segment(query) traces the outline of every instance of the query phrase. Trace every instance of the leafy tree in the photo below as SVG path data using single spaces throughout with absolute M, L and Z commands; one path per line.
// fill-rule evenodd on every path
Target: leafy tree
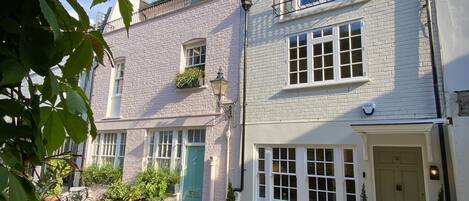
M 93 57 L 102 65 L 105 56 L 112 61 L 113 57 L 110 49 L 100 32 L 93 29 L 90 25 L 89 19 L 85 11 L 76 0 L 66 0 L 78 15 L 79 19 L 72 18 L 59 0 L 14 0 L 3 2 L 0 8 L 0 200 L 38 200 L 31 177 L 34 166 L 41 165 L 49 159 L 54 157 L 53 152 L 63 144 L 67 134 L 77 143 L 83 142 L 88 135 L 95 138 L 96 130 L 92 112 L 86 95 L 78 86 L 78 77 L 83 71 L 89 73 Z M 121 13 L 127 32 L 130 24 L 130 18 L 133 11 L 132 4 L 127 0 L 118 0 Z M 35 84 L 30 75 L 32 71 L 41 77 L 43 81 Z M 93 0 L 92 6 L 109 0 Z M 59 73 L 54 74 L 50 68 L 59 67 Z

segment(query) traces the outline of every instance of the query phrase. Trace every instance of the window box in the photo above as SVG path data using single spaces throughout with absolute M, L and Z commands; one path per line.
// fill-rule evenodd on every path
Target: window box
M 185 69 L 185 71 L 176 75 L 176 87 L 179 89 L 194 88 L 198 88 L 204 85 L 204 65 L 200 65 L 200 66 L 189 67 Z

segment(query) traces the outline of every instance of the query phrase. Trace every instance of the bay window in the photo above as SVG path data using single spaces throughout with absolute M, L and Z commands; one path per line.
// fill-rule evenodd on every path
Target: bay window
M 363 62 L 362 24 L 359 20 L 355 22 L 318 29 L 305 33 L 293 35 L 288 38 L 289 49 L 288 54 L 288 70 L 289 68 L 288 81 L 288 85 L 312 85 L 322 83 L 331 83 L 349 80 L 354 80 L 366 76 L 365 68 Z
M 123 166 L 125 151 L 126 133 L 98 133 L 95 139 L 92 143 L 92 160 L 93 164 L 101 165 L 108 164 L 113 166 L 122 168 Z
M 287 146 L 267 146 L 263 145 L 257 147 L 256 168 L 256 189 L 256 200 L 285 200 L 292 201 L 299 200 L 322 201 L 334 201 L 338 200 L 351 201 L 357 200 L 356 169 L 357 169 L 354 154 L 354 150 L 345 146 Z

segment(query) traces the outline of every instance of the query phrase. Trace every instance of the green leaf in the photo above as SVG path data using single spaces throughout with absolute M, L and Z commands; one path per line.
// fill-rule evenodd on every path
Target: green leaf
M 49 72 L 49 75 L 45 77 L 43 84 L 42 94 L 45 99 L 50 101 L 53 105 L 59 92 L 59 85 L 56 76 L 51 72 Z
M 133 11 L 133 7 L 132 3 L 128 0 L 118 0 L 119 9 L 125 26 L 127 32 L 127 36 L 128 34 L 129 29 L 132 15 Z
M 105 40 L 104 39 L 101 32 L 97 31 L 92 31 L 89 33 L 99 40 L 104 47 L 109 58 L 108 59 L 112 61 L 115 59 L 114 58 L 112 52 L 109 46 Z M 114 62 L 111 62 L 111 63 L 112 64 Z
M 108 0 L 93 0 L 93 1 L 90 7 L 91 8 L 98 4 L 106 2 Z
M 90 66 L 93 58 L 93 53 L 91 44 L 89 40 L 83 40 L 79 47 L 71 54 L 66 63 L 63 69 L 64 76 L 68 79 L 73 79 L 86 68 Z
M 86 139 L 88 131 L 88 125 L 82 117 L 75 115 L 69 113 L 65 111 L 63 111 L 62 113 L 61 111 L 61 116 L 68 135 L 78 144 L 82 142 Z
M 21 82 L 23 78 L 26 74 L 27 73 L 16 60 L 8 58 L 3 60 L 4 61 L 0 61 L 0 86 L 10 85 L 11 84 L 15 84 Z
M 0 143 L 2 143 L 8 140 L 11 140 L 19 138 L 28 138 L 32 137 L 33 133 L 32 128 L 24 125 L 22 126 L 13 126 L 13 125 L 2 122 L 0 122 L 0 134 L 1 132 L 0 139 Z
M 66 96 L 65 100 L 68 111 L 73 114 L 82 114 L 87 112 L 85 102 L 83 99 L 75 90 L 71 89 L 67 89 L 66 92 Z
M 97 59 L 100 64 L 105 65 L 103 64 L 104 50 L 103 45 L 100 40 L 93 35 L 89 34 L 87 36 L 90 41 L 91 41 L 92 47 L 96 55 Z
M 34 196 L 34 189 L 28 181 L 24 178 L 16 175 L 12 173 L 10 173 L 8 179 L 9 177 L 9 200 L 19 200 L 24 201 L 37 200 Z
M 2 166 L 0 166 L 0 178 L 3 178 L 1 179 L 0 180 L 0 192 L 4 192 L 3 191 L 8 185 L 8 180 L 5 178 L 9 178 L 8 177 L 9 172 L 8 172 L 7 168 L 6 168 Z
M 58 113 L 53 111 L 48 119 L 44 127 L 44 136 L 47 141 L 46 147 L 47 149 L 48 154 L 51 154 L 62 145 L 65 139 L 65 135 L 66 135 L 64 128 L 63 122 L 62 122 Z
M 56 17 L 54 13 L 46 1 L 47 0 L 39 0 L 41 10 L 43 14 L 43 15 L 49 24 L 54 34 L 54 39 L 58 39 L 61 35 L 62 34 L 59 28 Z
M 22 116 L 25 111 L 25 107 L 20 103 L 17 101 L 13 99 L 0 99 L 0 114 L 7 115 L 11 117 L 15 117 Z
M 15 150 L 14 150 L 10 147 L 3 149 L 1 153 L 0 151 L 0 159 L 8 166 L 13 169 L 19 170 L 20 172 L 23 168 L 22 167 L 22 158 L 19 152 Z
M 94 140 L 97 134 L 97 130 L 94 119 L 93 112 L 91 108 L 86 95 L 82 89 L 81 88 L 77 88 L 76 91 L 83 99 L 84 101 L 85 99 L 85 104 L 87 112 L 88 123 L 90 124 L 90 134 Z
M 79 17 L 79 20 L 82 25 L 83 30 L 86 31 L 88 30 L 90 26 L 89 21 L 88 15 L 87 14 L 81 6 L 76 0 L 67 0 L 67 1 L 77 13 Z
M 49 118 L 52 111 L 52 108 L 50 107 L 41 107 L 40 110 L 40 121 L 38 125 L 38 127 L 43 127 L 41 126 L 45 125 Z

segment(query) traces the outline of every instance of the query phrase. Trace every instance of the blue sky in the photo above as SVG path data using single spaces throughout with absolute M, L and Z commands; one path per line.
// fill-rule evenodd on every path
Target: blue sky
M 113 7 L 115 0 L 108 0 L 104 3 L 98 4 L 94 6 L 94 7 L 90 9 L 91 4 L 93 0 L 77 0 L 87 13 L 90 19 L 90 23 L 94 24 L 95 22 L 96 14 L 97 12 L 101 12 L 105 13 L 109 7 Z M 60 0 L 60 1 L 68 12 L 73 16 L 77 18 L 78 18 L 78 16 L 71 6 L 65 1 L 67 0 Z

